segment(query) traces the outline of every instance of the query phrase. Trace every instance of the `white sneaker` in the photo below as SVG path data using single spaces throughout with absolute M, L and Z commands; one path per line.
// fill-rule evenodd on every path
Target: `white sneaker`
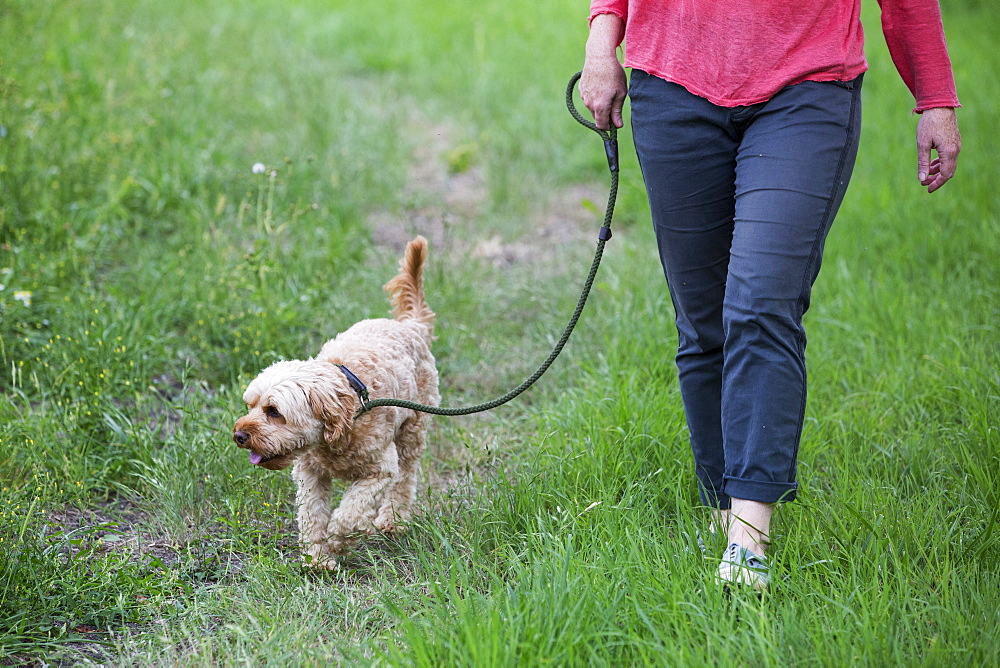
M 770 580 L 766 558 L 734 543 L 728 547 L 724 553 L 718 569 L 718 579 L 724 584 L 733 584 L 748 585 L 759 591 L 767 590 Z

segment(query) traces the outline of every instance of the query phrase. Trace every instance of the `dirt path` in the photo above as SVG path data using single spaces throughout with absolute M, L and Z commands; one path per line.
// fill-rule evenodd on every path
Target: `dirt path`
M 420 137 L 410 166 L 403 201 L 415 203 L 400 212 L 381 210 L 373 212 L 367 219 L 375 246 L 397 252 L 417 233 L 427 237 L 438 258 L 444 257 L 453 263 L 465 263 L 469 258 L 487 261 L 500 269 L 531 263 L 552 267 L 552 260 L 566 255 L 566 248 L 583 245 L 589 248 L 599 226 L 600 217 L 586 205 L 603 207 L 607 194 L 600 184 L 580 185 L 545 191 L 525 221 L 512 222 L 501 230 L 489 225 L 490 200 L 487 167 L 470 158 L 472 164 L 465 164 L 461 157 L 476 149 L 456 138 L 463 134 L 448 121 L 433 123 L 415 116 L 408 131 L 411 135 Z

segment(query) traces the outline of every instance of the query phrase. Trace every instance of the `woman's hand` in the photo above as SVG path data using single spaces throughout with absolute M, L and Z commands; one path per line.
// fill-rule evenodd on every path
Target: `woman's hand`
M 617 129 L 623 126 L 622 110 L 627 91 L 627 84 L 624 70 L 617 58 L 616 52 L 624 26 L 620 18 L 613 14 L 600 14 L 593 19 L 587 44 L 585 61 L 580 82 L 580 93 L 584 104 L 590 111 L 598 128 L 605 130 L 609 129 L 612 123 Z
M 958 127 L 955 109 L 944 107 L 923 110 L 917 126 L 918 175 L 921 185 L 926 186 L 930 194 L 938 189 L 954 176 L 961 147 L 961 138 Z M 931 150 L 936 150 L 938 158 L 931 159 Z

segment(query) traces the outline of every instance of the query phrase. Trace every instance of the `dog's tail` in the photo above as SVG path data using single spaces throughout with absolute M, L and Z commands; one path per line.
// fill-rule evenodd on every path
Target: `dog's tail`
M 435 315 L 426 302 L 423 287 L 423 266 L 427 256 L 427 240 L 422 236 L 418 236 L 407 244 L 404 255 L 399 264 L 400 272 L 383 287 L 389 293 L 395 319 L 400 320 L 414 319 L 426 326 L 428 333 L 428 338 L 432 338 Z

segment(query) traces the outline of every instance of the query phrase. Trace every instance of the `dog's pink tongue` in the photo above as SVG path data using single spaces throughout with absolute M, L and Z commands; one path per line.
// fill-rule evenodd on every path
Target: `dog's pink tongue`
M 259 465 L 263 458 L 262 456 L 252 451 L 249 453 L 249 457 L 251 464 L 255 465 Z

